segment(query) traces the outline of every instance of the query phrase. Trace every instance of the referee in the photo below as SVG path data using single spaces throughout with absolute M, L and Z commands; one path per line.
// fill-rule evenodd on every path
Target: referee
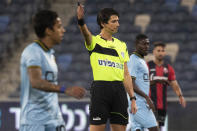
M 90 60 L 92 68 L 94 79 L 91 88 L 90 118 L 90 131 L 104 131 L 106 124 L 107 120 L 109 120 L 112 131 L 125 131 L 128 123 L 128 114 L 127 110 L 128 104 L 126 93 L 126 90 L 129 95 L 132 102 L 131 108 L 133 113 L 135 114 L 137 110 L 133 88 L 132 84 L 132 80 L 129 74 L 127 64 L 126 64 L 129 59 L 127 48 L 126 44 L 116 38 L 111 36 L 116 33 L 118 29 L 119 25 L 119 15 L 114 9 L 110 8 L 105 8 L 100 11 L 97 16 L 97 22 L 100 27 L 101 31 L 99 35 L 95 36 L 91 34 L 86 25 L 84 21 L 84 11 L 83 7 L 79 3 L 77 11 L 78 24 L 81 31 L 84 37 L 85 41 L 85 45 L 90 55 Z

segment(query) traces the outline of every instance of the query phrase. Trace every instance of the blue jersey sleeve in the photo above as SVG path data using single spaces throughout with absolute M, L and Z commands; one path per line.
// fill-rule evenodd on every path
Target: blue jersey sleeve
M 25 50 L 23 56 L 24 54 L 25 62 L 27 67 L 34 66 L 40 66 L 41 68 L 41 54 L 38 48 L 27 48 L 29 49 Z
M 132 56 L 131 54 L 130 59 L 127 63 L 128 69 L 131 77 L 137 78 L 136 77 L 137 75 L 136 71 L 137 73 L 137 61 L 134 56 L 133 54 Z

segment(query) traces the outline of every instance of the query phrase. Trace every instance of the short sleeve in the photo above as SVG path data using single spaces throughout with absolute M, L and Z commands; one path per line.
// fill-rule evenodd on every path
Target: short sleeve
M 95 47 L 96 43 L 96 36 L 92 35 L 92 41 L 90 45 L 88 46 L 86 43 L 85 41 L 85 45 L 88 51 L 92 51 Z
M 24 63 L 25 63 L 27 67 L 36 66 L 40 66 L 41 68 L 41 52 L 38 50 L 40 49 L 30 48 L 26 50 L 25 50 L 22 57 L 24 58 Z
M 172 66 L 168 65 L 169 73 L 168 79 L 171 81 L 176 80 L 176 77 L 175 72 Z
M 133 55 L 132 56 L 131 54 L 130 59 L 127 63 L 128 69 L 131 77 L 137 78 L 136 77 L 136 73 L 137 75 L 136 71 L 137 73 L 137 67 L 136 63 L 137 63 Z

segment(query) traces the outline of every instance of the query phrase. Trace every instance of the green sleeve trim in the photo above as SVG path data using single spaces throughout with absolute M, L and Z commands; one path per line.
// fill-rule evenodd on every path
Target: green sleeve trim
M 126 117 L 120 113 L 116 112 L 109 112 L 113 114 L 119 115 L 125 119 L 128 120 L 128 117 Z

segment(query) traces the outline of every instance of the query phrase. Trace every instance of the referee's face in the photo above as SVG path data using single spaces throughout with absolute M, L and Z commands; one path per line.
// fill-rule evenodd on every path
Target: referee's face
M 54 44 L 58 44 L 62 41 L 65 30 L 63 26 L 62 27 L 62 22 L 60 18 L 58 17 L 56 21 L 54 27 L 53 25 L 53 30 L 50 37 L 51 37 L 51 41 L 52 40 Z
M 108 23 L 104 23 L 104 28 L 102 28 L 111 34 L 113 34 L 117 32 L 118 31 L 119 23 L 119 17 L 115 15 L 112 15 L 108 21 Z

